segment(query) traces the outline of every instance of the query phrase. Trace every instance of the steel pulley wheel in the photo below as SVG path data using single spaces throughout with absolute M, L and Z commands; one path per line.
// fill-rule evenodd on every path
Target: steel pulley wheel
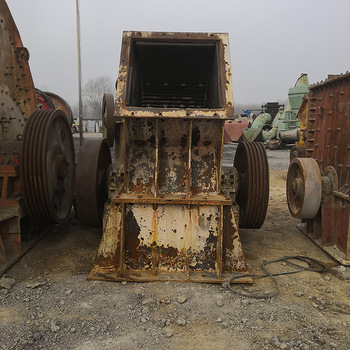
M 286 190 L 287 194 L 287 201 L 290 212 L 292 216 L 298 218 L 311 219 L 315 217 L 320 207 L 322 194 L 322 184 L 320 171 L 316 161 L 312 158 L 294 158 L 291 163 L 288 170 Z
M 74 195 L 75 156 L 73 140 L 67 118 L 62 110 L 36 110 L 31 115 L 25 125 L 21 150 L 20 168 L 21 172 L 21 185 L 24 200 L 28 213 L 35 222 L 40 223 L 62 223 L 68 218 L 72 206 Z
M 239 175 L 239 186 L 236 201 L 240 208 L 239 215 L 239 227 L 242 228 L 258 229 L 263 225 L 267 212 L 269 196 L 269 169 L 266 151 L 263 144 L 259 142 L 240 142 L 237 148 L 234 161 L 234 165 Z
M 79 220 L 84 224 L 94 226 L 98 226 L 102 223 L 104 204 L 108 197 L 108 176 L 109 166 L 111 163 L 111 155 L 109 146 L 106 139 L 85 139 L 81 145 L 77 164 L 76 177 L 76 207 Z
M 112 94 L 107 94 L 105 93 L 103 97 L 102 110 L 102 115 L 103 133 L 103 137 L 106 138 L 109 145 L 111 147 L 113 146 L 115 135 L 115 130 L 114 109 L 114 99 Z

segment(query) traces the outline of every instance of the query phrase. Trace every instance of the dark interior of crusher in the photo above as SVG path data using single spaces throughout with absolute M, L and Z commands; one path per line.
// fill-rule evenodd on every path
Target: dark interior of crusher
M 135 39 L 131 45 L 130 58 L 128 70 L 127 95 L 127 105 L 133 107 L 156 108 L 175 108 L 214 109 L 221 108 L 223 104 L 222 89 L 220 85 L 222 71 L 220 65 L 218 42 L 174 42 L 141 40 Z

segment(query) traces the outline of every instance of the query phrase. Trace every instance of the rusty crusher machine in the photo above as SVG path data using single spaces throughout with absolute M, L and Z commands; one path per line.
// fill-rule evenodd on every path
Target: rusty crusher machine
M 308 236 L 327 252 L 342 264 L 350 266 L 350 133 L 350 72 L 339 75 L 332 75 L 326 80 L 314 85 L 309 88 L 307 115 L 306 121 L 305 145 L 297 147 L 298 158 L 293 159 L 288 170 L 287 181 L 287 198 L 290 211 L 293 216 L 304 220 L 300 227 L 304 232 Z
M 35 90 L 28 62 L 29 52 L 23 45 L 17 28 L 5 1 L 0 0 L 0 186 L 1 190 L 0 201 L 0 275 L 38 240 L 49 226 L 55 223 L 61 223 L 66 220 L 71 210 L 74 194 L 74 185 L 75 157 L 69 117 L 62 110 L 69 111 L 69 106 L 60 98 L 56 95 L 49 96 L 42 92 Z M 47 106 L 50 101 L 51 107 Z
M 103 121 L 106 139 L 96 140 L 85 139 L 80 151 L 77 167 L 77 184 L 76 195 L 78 215 L 83 223 L 96 224 L 103 220 L 103 235 L 89 279 L 108 280 L 154 281 L 159 280 L 183 280 L 201 282 L 223 282 L 233 272 L 243 272 L 247 271 L 237 227 L 259 229 L 265 220 L 268 203 L 269 189 L 269 172 L 265 148 L 259 143 L 240 143 L 237 149 L 234 164 L 224 174 L 222 170 L 223 141 L 225 120 L 234 118 L 228 34 L 185 33 L 124 32 L 123 37 L 117 91 L 115 101 L 111 95 L 105 95 L 103 106 Z M 112 165 L 109 149 L 115 143 L 115 155 Z M 103 190 L 108 186 L 108 196 Z

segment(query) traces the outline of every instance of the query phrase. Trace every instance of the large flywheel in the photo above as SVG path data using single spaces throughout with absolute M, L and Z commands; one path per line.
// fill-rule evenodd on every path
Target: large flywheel
M 263 144 L 258 142 L 240 142 L 237 148 L 234 161 L 234 165 L 239 175 L 239 186 L 236 201 L 240 208 L 239 215 L 239 227 L 243 228 L 258 229 L 263 225 L 267 212 L 269 196 L 269 170 L 266 152 Z
M 104 204 L 108 197 L 108 174 L 109 166 L 111 163 L 111 155 L 109 146 L 106 139 L 85 139 L 80 148 L 77 166 L 77 171 L 76 180 L 77 184 L 76 189 L 76 207 L 79 220 L 84 224 L 95 226 L 99 226 L 102 222 Z
M 67 219 L 72 206 L 74 195 L 74 184 L 75 162 L 74 146 L 69 124 L 65 115 L 61 110 L 36 110 L 31 115 L 25 125 L 22 144 L 20 165 L 21 173 L 21 183 L 22 191 L 27 210 L 32 219 L 38 223 L 62 223 Z

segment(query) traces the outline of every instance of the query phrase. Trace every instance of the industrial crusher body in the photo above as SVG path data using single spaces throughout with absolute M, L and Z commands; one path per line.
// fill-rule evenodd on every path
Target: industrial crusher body
M 115 157 L 109 179 L 109 197 L 105 205 L 103 221 L 103 235 L 89 279 L 146 281 L 167 280 L 180 280 L 204 282 L 223 282 L 231 272 L 245 272 L 247 269 L 238 233 L 238 209 L 227 192 L 223 192 L 221 168 L 225 119 L 233 117 L 233 105 L 228 34 L 129 32 L 124 32 L 115 102 L 112 106 L 114 112 L 107 114 L 107 134 L 116 140 Z
M 288 204 L 293 216 L 305 219 L 305 228 L 306 234 L 331 255 L 340 262 L 346 265 L 350 265 L 350 195 L 349 191 L 350 179 L 350 109 L 350 72 L 344 74 L 331 76 L 326 80 L 311 86 L 309 90 L 307 123 L 305 145 L 303 152 L 307 158 L 297 158 L 293 160 L 288 171 L 287 186 Z
M 5 0 L 0 0 L 0 184 L 0 275 L 35 243 L 42 235 L 45 229 L 54 222 L 62 222 L 67 218 L 72 206 L 74 191 L 74 170 L 75 166 L 73 141 L 68 120 L 62 109 L 70 110 L 68 104 L 57 95 L 50 94 L 49 100 L 52 104 L 52 110 L 38 103 L 29 65 L 29 52 L 23 45 L 17 28 Z

